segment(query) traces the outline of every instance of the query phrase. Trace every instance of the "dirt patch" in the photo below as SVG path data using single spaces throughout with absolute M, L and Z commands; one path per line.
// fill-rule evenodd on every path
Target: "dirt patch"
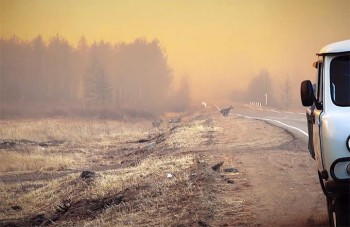
M 272 150 L 257 151 L 253 153 L 245 153 L 238 156 L 241 168 L 245 169 L 247 177 L 249 177 L 251 186 L 249 191 L 246 195 L 245 198 L 255 204 L 252 208 L 254 215 L 254 219 L 253 224 L 260 226 L 326 226 L 328 225 L 325 199 L 319 187 L 317 176 L 314 169 L 313 163 L 308 153 L 294 152 L 276 149 Z M 259 171 L 256 170 L 258 165 Z

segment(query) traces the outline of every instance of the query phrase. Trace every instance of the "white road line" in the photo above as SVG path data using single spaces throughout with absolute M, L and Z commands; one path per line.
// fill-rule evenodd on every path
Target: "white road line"
M 284 123 L 277 120 L 270 119 L 266 118 L 260 118 L 254 117 L 244 116 L 237 114 L 238 116 L 243 117 L 250 119 L 253 119 L 265 121 L 275 122 L 287 127 L 291 128 L 298 131 L 306 136 L 308 136 L 308 133 L 298 128 Z
M 269 111 L 277 113 L 281 113 L 282 112 L 270 109 L 266 109 Z
M 214 104 L 213 104 L 220 112 L 222 110 L 217 106 Z
M 308 133 L 296 127 L 286 124 L 276 120 L 271 120 L 278 123 L 287 127 L 289 127 L 296 130 L 300 132 L 306 136 L 308 136 Z

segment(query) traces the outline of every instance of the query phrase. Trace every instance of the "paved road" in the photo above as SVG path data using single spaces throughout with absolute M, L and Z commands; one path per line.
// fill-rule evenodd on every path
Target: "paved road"
M 242 117 L 255 119 L 262 120 L 287 130 L 294 134 L 298 138 L 307 141 L 308 136 L 305 112 L 295 112 L 283 111 L 275 109 L 268 107 L 260 107 L 248 105 L 244 106 L 248 108 L 239 109 L 235 109 L 232 113 Z

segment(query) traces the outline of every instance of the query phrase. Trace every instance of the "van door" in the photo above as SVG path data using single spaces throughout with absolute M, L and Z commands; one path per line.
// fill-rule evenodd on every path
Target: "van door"
M 307 124 L 308 134 L 308 149 L 310 154 L 313 159 L 315 159 L 315 155 L 313 141 L 313 126 L 315 122 L 315 118 L 314 113 L 315 105 L 313 105 L 308 109 L 306 111 Z M 315 85 L 314 88 L 315 90 Z
M 323 169 L 322 153 L 321 148 L 320 133 L 321 135 L 321 117 L 320 119 L 323 109 L 323 74 L 323 62 L 318 60 L 317 64 L 317 68 L 318 72 L 316 88 L 316 100 L 315 107 L 313 111 L 313 118 L 314 116 L 313 123 L 312 133 L 313 137 L 312 139 L 313 141 L 313 148 L 319 171 L 322 171 Z

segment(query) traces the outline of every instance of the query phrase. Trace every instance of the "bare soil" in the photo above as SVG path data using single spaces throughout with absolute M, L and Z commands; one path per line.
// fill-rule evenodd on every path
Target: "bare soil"
M 34 142 L 35 138 L 28 140 L 4 137 L 0 139 L 0 152 L 20 152 L 25 147 L 32 149 L 43 148 L 47 151 L 78 155 L 78 160 L 60 169 L 28 171 L 0 171 L 0 226 L 36 226 L 40 225 L 79 226 L 209 226 L 327 226 L 326 203 L 317 179 L 314 163 L 306 150 L 305 144 L 295 139 L 293 135 L 284 130 L 259 121 L 243 119 L 233 114 L 225 118 L 215 109 L 203 109 L 185 114 L 181 122 L 174 124 L 165 123 L 158 128 L 153 128 L 151 121 L 146 128 L 144 121 L 138 126 L 144 130 L 94 139 L 79 143 L 68 138 L 55 138 L 46 141 Z M 86 177 L 80 175 L 85 169 L 94 173 Z M 137 124 L 133 123 L 132 127 L 137 128 Z M 128 128 L 127 122 L 123 127 Z

